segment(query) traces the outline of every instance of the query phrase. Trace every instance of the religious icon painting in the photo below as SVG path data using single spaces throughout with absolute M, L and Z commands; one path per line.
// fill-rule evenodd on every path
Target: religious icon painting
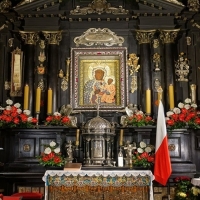
M 84 110 L 84 111 L 92 109 L 99 103 L 101 110 L 118 110 L 125 107 L 127 103 L 127 96 L 128 92 L 127 90 L 128 70 L 125 63 L 127 52 L 126 48 L 88 48 L 84 49 L 80 48 L 73 48 L 71 51 L 71 76 L 70 80 L 71 86 L 70 97 L 71 105 L 77 110 Z

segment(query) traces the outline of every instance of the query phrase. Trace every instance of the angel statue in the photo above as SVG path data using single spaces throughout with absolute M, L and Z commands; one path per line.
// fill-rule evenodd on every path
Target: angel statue
M 125 121 L 128 115 L 128 117 L 130 117 L 134 115 L 134 114 L 138 112 L 138 105 L 130 103 L 131 104 L 129 104 L 126 106 L 124 111 L 125 111 L 127 115 L 125 115 L 121 116 L 120 124 L 124 126 L 126 126 Z
M 72 126 L 76 127 L 77 125 L 77 117 L 73 116 L 70 116 L 70 114 L 74 114 L 79 112 L 77 112 L 73 111 L 73 109 L 71 105 L 69 104 L 65 105 L 64 104 L 61 108 L 60 112 L 62 116 L 68 116 L 70 118 L 72 125 Z

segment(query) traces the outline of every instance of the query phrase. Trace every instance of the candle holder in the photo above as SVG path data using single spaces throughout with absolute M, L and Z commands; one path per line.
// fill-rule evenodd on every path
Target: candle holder
M 39 118 L 40 112 L 36 112 L 36 117 L 37 121 L 36 125 L 38 128 L 39 122 Z
M 78 162 L 79 156 L 79 145 L 75 145 L 74 156 L 74 160 L 75 158 L 76 162 Z
M 151 113 L 145 113 L 146 116 L 151 116 Z

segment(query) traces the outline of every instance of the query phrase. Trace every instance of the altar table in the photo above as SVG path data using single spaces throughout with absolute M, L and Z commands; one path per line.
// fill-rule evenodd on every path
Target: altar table
M 102 171 L 94 170 L 69 171 L 61 170 L 47 170 L 42 178 L 45 183 L 45 200 L 153 200 L 153 192 L 152 181 L 154 180 L 154 176 L 150 170 L 100 170 Z

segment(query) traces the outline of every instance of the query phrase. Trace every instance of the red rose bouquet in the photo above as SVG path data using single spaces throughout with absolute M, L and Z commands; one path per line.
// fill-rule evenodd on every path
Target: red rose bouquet
M 154 146 L 152 145 L 147 145 L 146 143 L 142 142 L 140 142 L 138 149 L 137 147 L 133 154 L 132 160 L 133 164 L 133 167 L 136 166 L 147 168 L 152 166 L 154 162 L 154 158 L 155 156 L 153 152 L 154 150 Z
M 125 120 L 125 125 L 128 126 L 136 126 L 138 127 L 150 125 L 154 125 L 155 123 L 155 122 L 152 118 L 151 116 L 146 115 L 141 111 L 137 111 L 136 113 L 131 116 L 128 116 Z
M 44 152 L 41 153 L 40 156 L 37 156 L 38 160 L 39 158 L 39 163 L 44 166 L 63 166 L 65 161 L 61 154 L 59 145 L 56 142 L 52 141 L 53 142 L 49 142 L 51 143 L 47 145 L 45 143 L 44 148 L 45 146 Z
M 180 102 L 178 105 L 178 107 L 175 107 L 172 111 L 168 111 L 166 115 L 167 115 L 166 119 L 166 123 L 170 129 L 174 129 L 183 128 L 187 126 L 190 128 L 195 128 L 193 129 L 200 128 L 200 118 L 198 115 L 196 110 L 197 106 L 196 104 L 192 104 L 191 101 L 192 100 L 188 98 L 186 99 L 185 99 L 184 103 Z
M 35 126 L 37 122 L 37 119 L 30 116 L 30 112 L 31 111 L 27 110 L 22 111 L 20 103 L 17 103 L 13 104 L 13 101 L 9 99 L 6 102 L 7 106 L 4 108 L 5 107 L 0 107 L 0 127 L 5 128 L 31 128 Z
M 53 115 L 49 115 L 46 119 L 45 121 L 45 125 L 60 126 L 64 126 L 71 127 L 72 125 L 70 118 L 67 116 L 62 116 L 59 112 L 55 112 Z

